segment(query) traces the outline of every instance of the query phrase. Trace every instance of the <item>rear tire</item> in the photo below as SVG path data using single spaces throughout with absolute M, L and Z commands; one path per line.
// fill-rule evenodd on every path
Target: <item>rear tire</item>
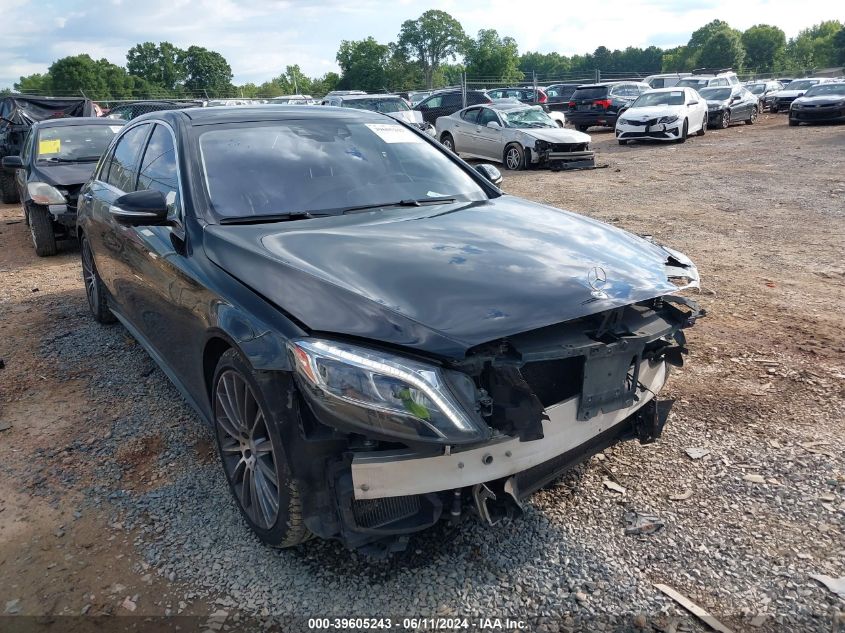
M 758 116 L 758 112 L 756 107 L 752 109 L 748 119 L 744 122 L 748 125 L 753 125 L 756 121 Z
M 285 406 L 285 399 L 261 387 L 268 382 L 259 377 L 246 360 L 234 349 L 229 349 L 221 357 L 217 365 L 212 386 L 215 432 L 218 451 L 231 492 L 243 517 L 259 539 L 270 546 L 282 548 L 295 546 L 311 538 L 311 534 L 304 524 L 299 483 L 292 475 L 282 442 L 280 428 L 281 424 L 297 424 L 296 420 L 278 419 L 278 414 L 289 411 L 298 416 L 298 409 Z
M 19 201 L 19 197 L 14 175 L 8 172 L 4 173 L 0 172 L 0 198 L 4 204 L 11 204 Z
M 83 281 L 90 311 L 97 322 L 103 324 L 115 323 L 116 319 L 108 306 L 107 291 L 98 274 L 88 240 L 83 233 L 80 239 L 80 248 L 82 263 L 82 269 Z
M 448 150 L 453 153 L 457 153 L 456 150 L 454 140 L 450 133 L 444 133 L 441 137 L 440 141 L 443 146 Z
M 47 210 L 39 208 L 29 210 L 30 230 L 36 254 L 40 257 L 43 257 L 55 255 L 57 251 L 57 244 L 54 231 L 52 218 Z

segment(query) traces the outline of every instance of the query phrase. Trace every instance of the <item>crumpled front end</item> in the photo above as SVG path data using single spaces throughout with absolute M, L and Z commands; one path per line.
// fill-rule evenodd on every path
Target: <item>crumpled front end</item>
M 547 166 L 553 171 L 591 169 L 595 167 L 595 154 L 590 148 L 589 142 L 577 143 L 568 143 L 550 142 L 543 140 L 537 140 L 532 150 L 532 161 L 536 160 L 536 164 Z
M 388 360 L 386 364 L 343 343 L 328 343 L 315 355 L 293 346 L 298 379 L 310 422 L 343 444 L 324 471 L 327 478 L 322 516 L 306 516 L 306 525 L 321 536 L 339 538 L 352 547 L 402 548 L 410 533 L 426 528 L 447 515 L 457 520 L 468 507 L 492 524 L 507 512 L 518 511 L 524 498 L 600 450 L 628 438 L 650 443 L 660 436 L 670 404 L 656 401 L 672 366 L 681 366 L 687 350 L 684 331 L 705 314 L 694 301 L 674 293 L 475 346 L 463 359 L 443 362 L 433 375 L 425 362 Z M 666 274 L 680 289 L 698 286 L 698 272 L 684 255 L 670 251 Z M 344 354 L 364 372 L 354 378 L 338 368 Z

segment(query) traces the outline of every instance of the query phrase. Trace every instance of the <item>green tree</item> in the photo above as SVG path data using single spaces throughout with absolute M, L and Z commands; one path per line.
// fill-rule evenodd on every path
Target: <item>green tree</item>
M 841 65 L 845 65 L 845 27 L 844 25 L 832 39 L 835 59 L 835 63 Z
M 745 57 L 745 51 L 742 44 L 741 37 L 737 32 L 729 29 L 724 29 L 711 36 L 701 48 L 697 56 L 697 61 L 701 66 L 711 68 L 741 68 Z
M 41 74 L 37 73 L 32 75 L 20 77 L 19 81 L 13 84 L 13 87 L 16 92 L 24 94 L 31 94 L 38 95 L 51 93 L 51 86 L 49 74 Z
M 539 77 L 552 80 L 561 78 L 571 70 L 571 63 L 568 57 L 563 56 L 556 52 L 547 53 L 529 52 L 521 55 L 519 64 L 519 68 L 525 75 L 529 75 L 533 72 Z
M 189 93 L 197 95 L 204 93 L 210 96 L 226 96 L 233 93 L 234 89 L 231 84 L 232 74 L 231 67 L 222 55 L 218 53 L 199 46 L 190 46 L 180 57 L 179 61 L 185 72 L 184 86 Z
M 477 38 L 466 43 L 464 56 L 467 76 L 488 80 L 509 83 L 521 80 L 524 74 L 519 70 L 519 55 L 516 41 L 510 37 L 500 37 L 495 29 L 483 29 L 478 32 Z
M 397 44 L 405 53 L 409 59 L 416 59 L 422 67 L 426 86 L 432 88 L 434 75 L 440 65 L 449 59 L 455 59 L 463 50 L 466 38 L 464 31 L 460 23 L 448 13 L 438 10 L 428 10 L 415 20 L 406 20 L 401 27 Z
M 782 55 L 786 45 L 786 38 L 784 33 L 780 28 L 764 24 L 760 24 L 751 27 L 742 33 L 742 43 L 746 52 L 745 67 L 761 72 L 769 72 L 773 70 L 776 62 Z
M 354 41 L 343 40 L 335 57 L 342 71 L 339 87 L 343 89 L 358 89 L 368 91 L 378 91 L 385 87 L 388 79 L 386 70 L 390 59 L 390 47 L 379 43 L 372 36 L 364 40 Z
M 149 84 L 159 86 L 162 90 L 172 93 L 177 93 L 186 77 L 186 73 L 183 61 L 186 52 L 168 42 L 162 42 L 157 45 L 151 42 L 145 42 L 133 46 L 127 53 L 127 70 L 129 74 L 142 78 Z

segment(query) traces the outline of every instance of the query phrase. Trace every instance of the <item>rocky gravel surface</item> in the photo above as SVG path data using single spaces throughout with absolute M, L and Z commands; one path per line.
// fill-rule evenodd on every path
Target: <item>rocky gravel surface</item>
M 453 617 L 522 619 L 528 631 L 688 631 L 709 629 L 653 586 L 662 582 L 691 599 L 735 631 L 831 631 L 839 620 L 845 628 L 845 602 L 810 575 L 845 576 L 845 342 L 840 330 L 845 291 L 845 128 L 787 128 L 784 118 L 770 117 L 753 128 L 738 127 L 678 146 L 615 147 L 607 135 L 595 134 L 597 149 L 610 168 L 576 174 L 506 173 L 505 187 L 512 193 L 582 211 L 640 233 L 651 233 L 691 255 L 703 270 L 705 291 L 698 297 L 711 314 L 691 331 L 688 366 L 674 373 L 665 394 L 676 402 L 662 440 L 648 447 L 626 442 L 593 458 L 583 477 L 570 477 L 533 496 L 524 516 L 489 529 L 468 516 L 457 527 L 444 523 L 412 538 L 408 551 L 379 562 L 362 557 L 333 542 L 311 541 L 293 550 L 271 551 L 251 536 L 229 495 L 210 434 L 147 355 L 120 326 L 99 327 L 87 315 L 74 247 L 47 263 L 32 254 L 11 207 L 0 207 L 0 354 L 4 359 L 1 421 L 11 425 L 0 440 L 0 538 L 0 603 L 10 613 L 192 615 L 198 628 L 237 629 L 256 617 L 290 630 L 307 627 L 307 617 Z M 805 149 L 783 151 L 781 171 L 762 170 L 750 150 L 779 142 L 786 133 Z M 664 527 L 650 534 L 625 535 L 625 514 L 657 517 Z M 86 572 L 47 584 L 79 549 L 88 552 Z M 727 196 L 714 195 L 715 176 L 707 168 L 716 159 L 736 166 L 717 177 Z M 737 190 L 756 187 L 757 202 L 741 195 L 745 213 L 735 213 Z M 24 545 L 33 533 L 49 548 L 35 554 Z M 806 201 L 807 190 L 825 191 L 814 206 Z M 55 550 L 54 568 L 41 558 Z

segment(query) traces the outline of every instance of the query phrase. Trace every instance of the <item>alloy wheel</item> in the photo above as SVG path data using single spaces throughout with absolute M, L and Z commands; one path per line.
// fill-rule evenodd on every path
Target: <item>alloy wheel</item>
M 516 170 L 519 168 L 521 161 L 521 155 L 518 149 L 513 147 L 508 150 L 506 158 L 508 169 L 512 170 Z
M 730 113 L 726 111 L 722 114 L 721 125 L 722 129 L 726 129 L 729 127 L 730 121 Z
M 82 270 L 87 299 L 92 310 L 95 310 L 99 303 L 99 299 L 96 275 L 96 272 L 90 247 L 86 238 L 82 247 Z
M 254 524 L 264 529 L 273 528 L 279 512 L 279 483 L 274 451 L 267 427 L 268 423 L 250 385 L 237 371 L 229 369 L 221 374 L 215 387 L 215 424 L 225 470 L 243 510 Z

